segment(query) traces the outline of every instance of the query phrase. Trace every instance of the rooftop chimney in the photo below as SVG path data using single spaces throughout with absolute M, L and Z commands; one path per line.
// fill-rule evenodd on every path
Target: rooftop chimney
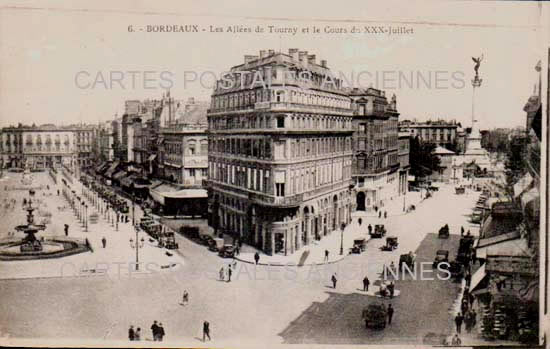
M 320 62 L 321 66 L 326 68 L 327 66 L 327 61 L 325 60 L 321 60 Z
M 299 49 L 295 48 L 291 48 L 293 49 L 289 49 L 289 54 L 292 58 L 292 60 L 297 61 L 299 60 Z
M 259 56 L 251 55 L 245 55 L 244 58 L 245 65 L 246 64 L 257 59 L 258 57 Z
M 306 51 L 299 51 L 299 61 L 303 63 L 307 64 L 307 58 L 308 52 Z
M 260 55 L 260 59 L 262 59 L 266 57 L 266 51 L 264 50 L 260 50 L 259 53 Z
M 312 54 L 314 55 L 308 55 L 307 57 L 308 59 L 308 63 L 312 64 L 316 64 L 316 55 Z
M 275 51 L 271 49 L 269 50 L 268 51 L 268 56 L 271 56 L 275 54 Z

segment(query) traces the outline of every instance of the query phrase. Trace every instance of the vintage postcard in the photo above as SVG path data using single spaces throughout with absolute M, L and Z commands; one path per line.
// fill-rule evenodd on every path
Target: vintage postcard
M 550 4 L 534 1 L 357 1 L 342 2 L 296 1 L 256 2 L 31 1 L 0 2 L 0 340 L 1 346 L 130 347 L 207 347 L 226 348 L 370 346 L 503 346 L 546 347 L 548 332 L 547 125 L 549 113 Z

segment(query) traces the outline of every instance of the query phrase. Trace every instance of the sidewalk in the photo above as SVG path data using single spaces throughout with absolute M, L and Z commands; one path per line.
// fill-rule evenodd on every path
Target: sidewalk
M 277 254 L 270 256 L 251 246 L 243 245 L 241 253 L 234 259 L 248 263 L 255 263 L 254 256 L 256 252 L 260 255 L 259 265 L 272 265 L 276 266 L 291 265 L 298 265 L 303 266 L 335 263 L 345 258 L 349 253 L 355 239 L 365 238 L 368 241 L 370 237 L 367 230 L 368 222 L 363 221 L 360 227 L 356 219 L 345 228 L 343 235 L 343 255 L 340 254 L 340 248 L 342 240 L 342 235 L 340 230 L 336 230 L 324 237 L 318 241 L 314 241 L 308 245 L 296 250 L 295 253 L 287 255 Z M 325 250 L 329 250 L 329 255 L 328 260 L 325 259 Z

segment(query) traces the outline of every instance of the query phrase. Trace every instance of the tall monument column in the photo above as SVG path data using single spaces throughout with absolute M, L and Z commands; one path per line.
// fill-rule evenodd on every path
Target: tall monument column
M 473 89 L 472 96 L 472 122 L 471 131 L 467 138 L 466 149 L 464 155 L 464 162 L 469 163 L 474 162 L 482 168 L 487 168 L 490 163 L 488 153 L 481 145 L 481 134 L 479 129 L 476 125 L 478 121 L 476 117 L 476 90 L 481 87 L 482 80 L 479 76 L 478 70 L 483 59 L 483 55 L 477 58 L 472 57 L 472 60 L 476 63 L 474 67 L 475 73 L 475 77 L 471 81 Z

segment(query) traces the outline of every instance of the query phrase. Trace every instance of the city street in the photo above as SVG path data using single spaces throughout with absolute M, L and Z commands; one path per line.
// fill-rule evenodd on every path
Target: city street
M 392 252 L 384 252 L 379 249 L 386 239 L 371 239 L 362 255 L 350 255 L 335 264 L 302 267 L 258 266 L 236 261 L 231 282 L 219 280 L 219 269 L 232 261 L 220 258 L 205 247 L 178 235 L 179 256 L 185 261 L 178 269 L 145 274 L 125 273 L 91 277 L 83 277 L 8 279 L 0 280 L 0 296 L 3 300 L 0 310 L 0 333 L 14 337 L 37 338 L 88 338 L 92 340 L 125 340 L 129 325 L 142 328 L 145 339 L 152 339 L 149 328 L 154 320 L 163 322 L 166 333 L 165 341 L 194 340 L 200 347 L 202 322 L 207 319 L 211 325 L 212 345 L 219 346 L 240 343 L 244 345 L 261 341 L 285 343 L 421 343 L 423 336 L 430 332 L 450 334 L 452 328 L 450 311 L 458 292 L 458 284 L 440 280 L 396 281 L 397 296 L 391 301 L 395 309 L 394 324 L 382 331 L 365 330 L 361 315 L 362 308 L 370 302 L 382 300 L 374 295 L 383 265 L 394 261 L 397 265 L 400 255 L 415 250 L 418 262 L 429 262 L 426 270 L 431 270 L 431 262 L 438 248 L 450 249 L 451 260 L 456 250 L 461 225 L 477 234 L 476 229 L 465 222 L 479 194 L 472 192 L 457 197 L 453 185 L 446 185 L 410 213 L 390 216 L 386 219 L 364 218 L 362 225 L 385 223 L 389 235 L 398 236 L 400 246 Z M 451 239 L 441 240 L 434 234 L 446 223 L 450 225 Z M 362 292 L 362 280 L 366 274 L 372 282 L 369 294 Z M 182 292 L 189 291 L 190 304 L 181 306 Z M 333 289 L 329 279 L 334 272 L 338 278 L 337 288 Z M 12 270 L 15 265 L 2 261 L 0 270 Z M 53 215 L 52 221 L 72 219 L 68 212 L 66 216 Z M 43 260 L 42 271 L 50 268 L 50 260 Z M 132 261 L 131 248 L 122 254 Z M 56 195 L 51 195 L 56 205 L 61 205 Z M 448 208 L 448 202 L 453 202 L 453 209 Z M 21 216 L 11 224 L 19 223 Z M 56 317 L 50 316 L 55 308 Z M 161 251 L 151 246 L 151 251 Z

